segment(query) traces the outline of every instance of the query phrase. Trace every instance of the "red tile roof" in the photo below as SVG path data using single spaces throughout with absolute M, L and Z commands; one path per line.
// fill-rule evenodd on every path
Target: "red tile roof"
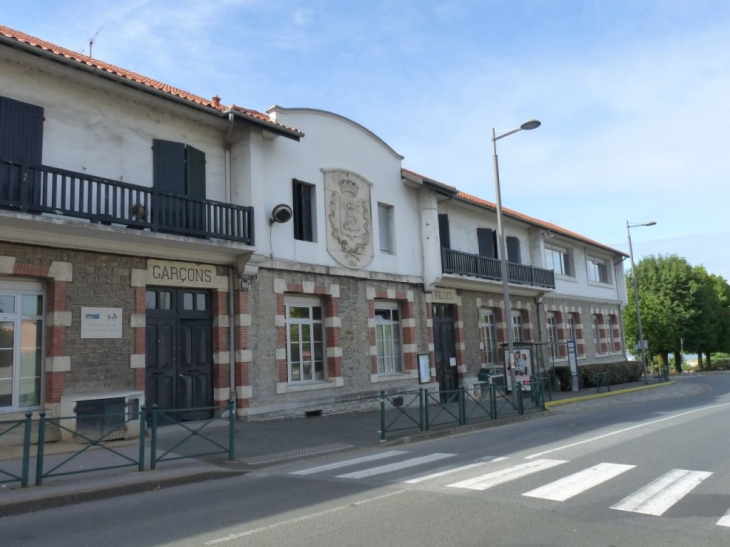
M 557 225 L 540 220 L 507 208 L 503 207 L 502 210 L 505 215 L 541 228 L 547 229 L 556 234 L 562 235 L 600 248 L 624 256 L 628 256 L 624 252 L 614 249 L 603 244 L 561 227 Z M 456 198 L 466 202 L 474 204 L 496 211 L 496 204 L 469 194 L 459 191 Z
M 234 105 L 228 106 L 221 104 L 219 98 L 207 99 L 150 78 L 79 53 L 67 49 L 4 26 L 0 25 L 0 42 L 15 42 L 36 48 L 48 54 L 62 58 L 80 66 L 96 69 L 147 87 L 171 96 L 180 98 L 195 104 L 213 109 L 222 113 L 232 111 L 242 114 L 243 116 L 270 126 L 274 129 L 282 129 L 285 133 L 301 136 L 300 132 L 295 128 L 274 122 L 268 115 L 254 110 L 238 107 Z

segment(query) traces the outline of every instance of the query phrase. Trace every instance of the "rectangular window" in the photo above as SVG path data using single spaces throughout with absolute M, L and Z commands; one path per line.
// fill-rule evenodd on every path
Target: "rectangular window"
M 617 319 L 615 315 L 610 315 L 609 318 L 608 330 L 609 348 L 609 352 L 616 352 L 616 346 L 615 329 L 617 325 Z
M 286 316 L 285 320 L 287 343 L 288 382 L 294 383 L 326 380 L 323 313 L 322 305 L 318 302 L 301 299 L 293 299 L 286 302 Z
M 572 270 L 570 266 L 570 259 L 568 250 L 556 247 L 549 247 L 545 246 L 545 257 L 546 269 L 553 270 L 555 274 L 569 276 L 573 276 Z
M 549 347 L 548 345 L 550 358 L 554 360 L 554 359 L 558 358 L 559 353 L 557 348 L 558 336 L 558 332 L 556 318 L 554 313 L 548 312 L 547 317 L 547 327 L 548 341 L 550 342 Z
M 571 313 L 567 315 L 568 328 L 568 332 L 571 340 L 577 341 L 577 319 L 576 314 Z
M 480 326 L 482 341 L 484 348 L 484 355 L 485 363 L 493 365 L 498 364 L 498 351 L 496 331 L 496 324 L 493 312 L 490 310 L 482 310 L 481 315 Z
M 607 284 L 610 283 L 607 263 L 605 260 L 589 257 L 588 258 L 588 277 L 589 281 Z
M 512 312 L 512 322 L 513 342 L 524 342 L 524 334 L 522 318 L 521 312 L 517 311 Z
M 378 210 L 379 230 L 380 238 L 380 251 L 389 254 L 394 254 L 394 249 L 392 236 L 393 214 L 393 206 L 378 203 Z
M 593 316 L 593 333 L 594 337 L 595 349 L 596 354 L 601 353 L 601 338 L 600 333 L 601 319 L 600 315 L 597 314 Z
M 293 181 L 293 213 L 294 235 L 296 240 L 314 242 L 314 219 L 316 218 L 315 211 L 315 186 L 295 179 Z
M 41 402 L 43 347 L 43 294 L 36 292 L 0 289 L 0 410 L 20 409 L 40 406 Z
M 400 312 L 397 304 L 392 304 L 377 302 L 375 310 L 375 322 L 378 364 L 378 374 L 399 373 L 403 372 L 402 339 L 401 333 Z

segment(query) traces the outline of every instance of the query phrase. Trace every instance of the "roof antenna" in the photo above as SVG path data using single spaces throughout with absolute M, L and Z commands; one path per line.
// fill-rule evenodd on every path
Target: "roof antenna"
M 89 57 L 93 57 L 92 53 L 93 45 L 97 37 L 103 28 L 103 26 L 100 26 L 97 30 L 95 34 L 89 39 Z

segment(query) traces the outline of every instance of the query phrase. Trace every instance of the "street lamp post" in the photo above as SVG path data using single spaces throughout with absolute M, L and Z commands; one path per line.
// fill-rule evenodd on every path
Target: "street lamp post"
M 638 342 L 641 352 L 642 365 L 644 380 L 644 384 L 648 383 L 647 373 L 646 352 L 643 335 L 639 300 L 637 275 L 634 264 L 632 242 L 630 229 L 634 227 L 639 227 L 652 226 L 656 224 L 655 220 L 646 223 L 636 224 L 630 224 L 626 221 L 629 246 L 633 282 L 636 313 L 637 318 L 638 336 L 639 340 Z
M 504 303 L 504 320 L 506 331 L 508 352 L 506 358 L 506 366 L 509 367 L 511 384 L 513 393 L 513 400 L 517 405 L 516 373 L 514 367 L 510 366 L 510 360 L 514 355 L 514 346 L 512 326 L 511 308 L 509 292 L 509 276 L 505 237 L 503 226 L 503 216 L 496 141 L 522 130 L 531 130 L 540 126 L 541 122 L 533 119 L 525 122 L 518 128 L 505 132 L 498 136 L 493 127 L 493 158 L 497 213 L 499 249 Z

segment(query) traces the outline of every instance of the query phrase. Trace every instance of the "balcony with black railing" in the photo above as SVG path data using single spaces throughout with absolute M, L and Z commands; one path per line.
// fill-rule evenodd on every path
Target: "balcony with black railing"
M 500 260 L 463 252 L 442 248 L 442 269 L 444 273 L 462 275 L 497 281 L 502 281 Z M 554 271 L 515 263 L 508 263 L 509 283 L 549 288 L 555 289 Z
M 0 160 L 0 207 L 27 213 L 60 215 L 71 218 L 85 219 L 94 223 L 125 225 L 130 228 L 202 238 L 216 238 L 254 245 L 253 208 L 203 199 L 193 199 L 186 196 L 161 193 L 151 188 L 46 166 L 30 166 Z

